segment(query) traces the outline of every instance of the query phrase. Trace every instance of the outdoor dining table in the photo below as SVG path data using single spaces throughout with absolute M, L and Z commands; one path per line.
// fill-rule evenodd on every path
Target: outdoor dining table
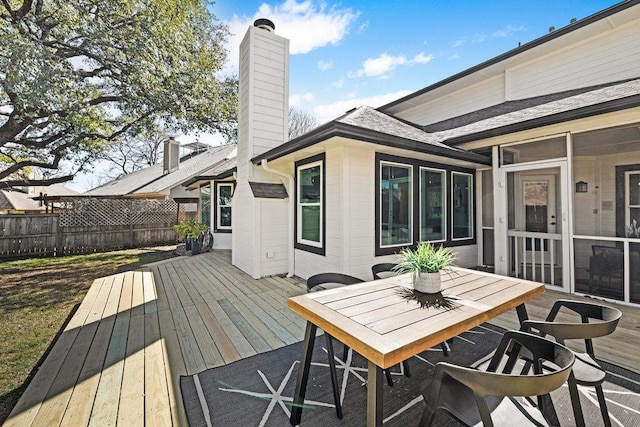
M 287 306 L 307 321 L 290 420 L 291 426 L 300 424 L 303 405 L 316 332 L 320 328 L 368 360 L 367 401 L 367 426 L 382 426 L 382 403 L 383 370 L 475 327 L 515 307 L 520 321 L 527 319 L 524 302 L 544 292 L 545 284 L 472 270 L 455 267 L 442 275 L 442 294 L 445 303 L 451 303 L 453 307 L 438 307 L 437 300 L 432 307 L 423 307 L 411 297 L 411 276 L 408 274 L 296 296 L 287 300 Z

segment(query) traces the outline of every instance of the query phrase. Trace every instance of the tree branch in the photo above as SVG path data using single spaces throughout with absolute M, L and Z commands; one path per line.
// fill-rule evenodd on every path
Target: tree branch
M 33 180 L 29 179 L 21 180 L 12 180 L 0 181 L 0 189 L 16 187 L 17 186 L 47 186 L 60 183 L 68 182 L 74 179 L 74 175 L 67 175 L 59 177 L 45 179 Z

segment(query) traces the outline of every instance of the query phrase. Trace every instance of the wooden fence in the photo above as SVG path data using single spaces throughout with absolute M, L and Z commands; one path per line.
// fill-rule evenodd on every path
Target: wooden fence
M 70 198 L 63 200 L 59 213 L 45 214 L 0 215 L 0 259 L 24 258 L 42 256 L 56 256 L 123 249 L 175 243 L 176 237 L 173 227 L 177 222 L 179 213 L 177 204 L 172 201 Z

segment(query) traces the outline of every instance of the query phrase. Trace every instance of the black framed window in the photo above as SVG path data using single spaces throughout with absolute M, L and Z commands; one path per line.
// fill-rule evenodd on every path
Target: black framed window
M 232 182 L 216 182 L 215 189 L 215 232 L 231 232 L 232 228 L 232 200 L 235 184 Z
M 324 153 L 307 159 L 296 162 L 296 233 L 295 248 L 323 255 L 325 254 L 325 161 Z
M 474 233 L 475 215 L 473 181 L 475 171 L 454 166 L 376 153 L 376 198 L 375 202 L 376 216 L 375 220 L 376 256 L 396 254 L 401 248 L 414 245 L 422 241 L 429 241 L 449 246 L 476 244 Z

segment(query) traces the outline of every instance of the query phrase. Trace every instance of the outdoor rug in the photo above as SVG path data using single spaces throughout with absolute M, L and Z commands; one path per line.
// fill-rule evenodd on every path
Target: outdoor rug
M 181 378 L 181 390 L 189 423 L 192 427 L 207 426 L 287 426 L 301 353 L 302 343 L 296 343 L 282 348 L 241 360 L 225 366 L 208 370 L 196 375 Z M 420 390 L 429 385 L 434 365 L 441 360 L 468 366 L 497 347 L 503 329 L 484 324 L 457 337 L 451 345 L 450 356 L 446 357 L 438 347 L 411 358 L 409 362 L 411 377 L 402 375 L 400 364 L 393 369 L 394 387 L 384 383 L 383 413 L 385 426 L 417 426 L 425 406 Z M 363 426 L 366 422 L 366 360 L 349 350 L 347 360 L 336 360 L 343 405 L 343 419 L 339 420 L 335 415 L 324 336 L 318 336 L 315 343 L 305 404 L 300 426 Z M 640 375 L 606 363 L 609 374 L 604 387 L 613 426 L 640 426 Z M 575 426 L 567 385 L 552 393 L 553 407 L 562 426 Z M 587 426 L 603 426 L 594 388 L 581 388 L 581 400 Z M 454 426 L 459 424 L 443 411 L 439 411 L 434 426 Z M 333 341 L 337 359 L 342 358 L 342 344 Z

